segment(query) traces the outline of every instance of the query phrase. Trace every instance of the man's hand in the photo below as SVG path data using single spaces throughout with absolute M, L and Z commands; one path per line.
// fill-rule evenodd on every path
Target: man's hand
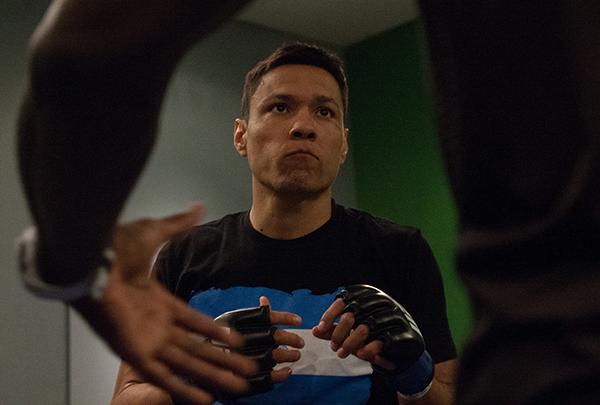
M 73 306 L 120 357 L 134 367 L 144 379 L 176 396 L 198 403 L 212 403 L 215 389 L 240 393 L 249 387 L 244 377 L 257 371 L 254 362 L 236 353 L 227 353 L 210 345 L 198 344 L 199 336 L 222 341 L 233 347 L 239 347 L 244 341 L 237 333 L 229 333 L 214 323 L 212 319 L 197 312 L 173 296 L 156 281 L 149 277 L 151 265 L 156 252 L 165 242 L 197 223 L 202 213 L 202 206 L 196 206 L 188 211 L 158 220 L 146 219 L 118 226 L 116 230 L 113 245 L 116 256 L 103 297 L 99 302 L 87 299 L 74 302 Z M 184 381 L 189 377 L 197 382 L 198 386 L 191 386 Z
M 346 305 L 342 298 L 337 298 L 323 314 L 318 325 L 312 328 L 312 332 L 315 337 L 331 341 L 330 345 L 332 350 L 336 351 L 339 358 L 345 358 L 352 354 L 363 360 L 368 361 L 381 367 L 390 369 L 394 367 L 392 363 L 378 355 L 383 347 L 383 343 L 380 339 L 367 343 L 367 339 L 369 335 L 369 329 L 367 325 L 360 325 L 354 329 L 355 317 L 352 312 L 344 312 Z M 339 317 L 339 323 L 335 322 Z
M 273 352 L 273 359 L 275 363 L 280 364 L 278 363 L 294 362 L 299 360 L 301 356 L 300 351 L 296 350 L 288 350 L 287 347 L 291 347 L 299 349 L 305 346 L 302 338 L 296 334 L 281 329 L 277 329 L 274 334 L 274 341 L 277 347 Z M 270 310 L 270 320 L 273 325 L 298 326 L 303 322 L 299 315 L 287 312 L 274 311 Z M 274 383 L 278 383 L 283 381 L 291 375 L 292 371 L 288 366 L 280 369 L 271 371 L 271 378 Z M 271 304 L 267 297 L 263 296 L 259 298 L 259 305 L 271 308 Z
M 423 337 L 413 318 L 404 307 L 383 291 L 368 285 L 354 285 L 342 288 L 333 304 L 327 309 L 318 325 L 312 329 L 316 337 L 331 339 L 331 347 L 343 358 L 353 354 L 362 359 L 371 362 L 375 370 L 392 378 L 395 387 L 401 397 L 409 399 L 417 399 L 426 395 L 431 388 L 435 374 L 433 360 L 425 348 Z M 335 319 L 341 315 L 339 324 L 334 324 Z
M 272 389 L 274 383 L 278 383 L 287 379 L 291 373 L 291 369 L 287 367 L 277 370 L 272 369 L 279 363 L 292 362 L 299 360 L 301 353 L 297 350 L 287 350 L 287 346 L 301 348 L 305 345 L 303 339 L 295 334 L 284 330 L 278 329 L 275 325 L 297 326 L 301 324 L 301 319 L 298 315 L 288 312 L 271 311 L 270 303 L 267 297 L 261 296 L 259 300 L 259 307 L 241 309 L 227 312 L 215 318 L 216 323 L 227 326 L 239 332 L 245 339 L 245 344 L 237 350 L 255 360 L 259 363 L 259 372 L 249 378 L 250 386 L 249 395 L 266 392 Z M 286 349 L 280 347 L 286 345 Z

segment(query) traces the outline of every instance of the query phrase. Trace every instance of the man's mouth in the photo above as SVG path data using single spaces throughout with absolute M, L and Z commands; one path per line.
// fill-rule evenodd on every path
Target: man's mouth
M 294 157 L 298 156 L 299 157 L 303 156 L 307 157 L 311 157 L 317 160 L 319 160 L 318 156 L 317 156 L 311 152 L 306 150 L 296 150 L 285 155 L 285 157 Z

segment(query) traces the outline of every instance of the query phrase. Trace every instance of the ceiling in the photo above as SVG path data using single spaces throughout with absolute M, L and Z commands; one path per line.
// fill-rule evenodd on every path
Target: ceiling
M 376 35 L 415 18 L 418 13 L 414 0 L 255 0 L 235 18 L 242 21 L 293 34 L 303 38 L 317 40 L 321 42 L 344 47 Z

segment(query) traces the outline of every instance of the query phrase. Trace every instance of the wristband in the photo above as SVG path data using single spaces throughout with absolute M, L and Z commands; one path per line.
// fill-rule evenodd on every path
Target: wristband
M 433 383 L 434 372 L 434 368 L 432 359 L 428 352 L 424 351 L 420 358 L 410 367 L 398 375 L 394 376 L 393 383 L 400 397 L 407 400 L 415 400 L 420 398 L 427 394 Z
M 69 302 L 88 297 L 98 301 L 102 298 L 108 279 L 108 274 L 115 256 L 113 250 L 109 248 L 105 249 L 101 257 L 101 263 L 81 281 L 65 285 L 56 285 L 48 283 L 42 280 L 39 274 L 36 261 L 38 240 L 37 231 L 36 227 L 28 227 L 17 240 L 18 256 L 19 264 L 23 281 L 26 288 L 35 295 L 42 298 L 59 300 Z

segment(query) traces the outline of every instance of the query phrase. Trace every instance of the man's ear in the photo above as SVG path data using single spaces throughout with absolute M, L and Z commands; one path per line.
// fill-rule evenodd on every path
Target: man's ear
M 344 132 L 344 139 L 343 139 L 341 152 L 340 159 L 340 165 L 342 165 L 345 161 L 348 153 L 349 147 L 348 139 L 349 137 L 349 129 L 345 127 Z
M 233 140 L 234 146 L 241 157 L 246 157 L 247 155 L 246 144 L 247 124 L 246 120 L 239 118 L 237 118 L 234 123 Z

